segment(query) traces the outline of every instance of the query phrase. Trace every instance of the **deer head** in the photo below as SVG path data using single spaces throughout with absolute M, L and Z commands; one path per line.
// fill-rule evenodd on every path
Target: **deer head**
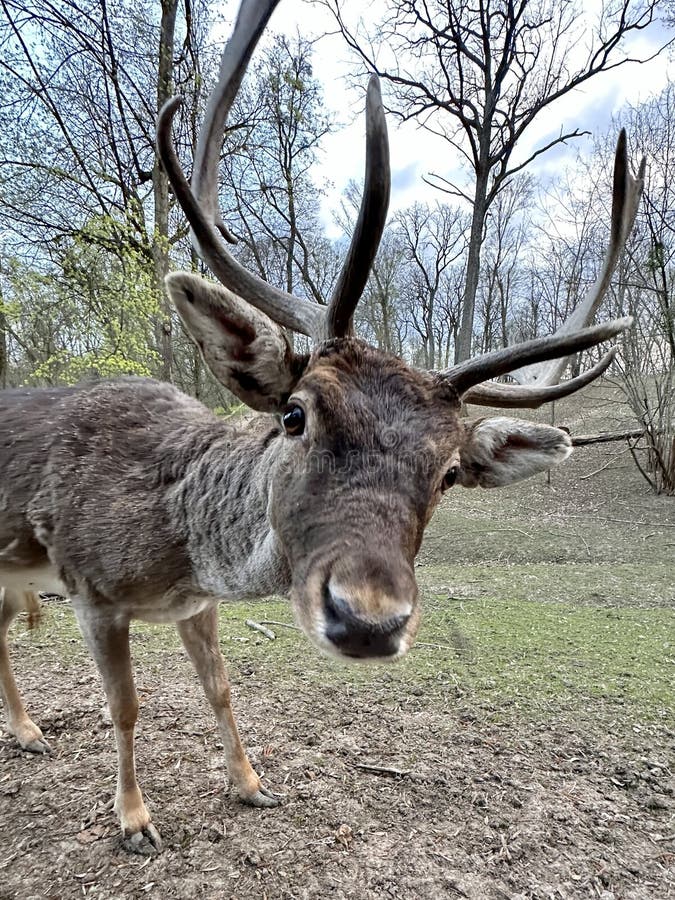
M 631 323 L 628 319 L 572 330 L 492 352 L 437 373 L 419 371 L 353 337 L 352 316 L 368 277 L 385 223 L 390 181 L 387 133 L 377 78 L 370 79 L 367 97 L 367 146 L 364 196 L 348 255 L 332 297 L 324 307 L 282 292 L 245 269 L 229 254 L 222 237 L 231 238 L 219 215 L 217 199 L 218 165 L 226 118 L 254 48 L 278 0 L 243 0 L 232 37 L 224 52 L 219 81 L 210 99 L 198 144 L 191 185 L 186 181 L 171 141 L 171 123 L 179 102 L 175 97 L 161 111 L 158 122 L 158 149 L 176 196 L 191 226 L 194 247 L 223 285 L 216 285 L 187 272 L 169 275 L 166 285 L 186 328 L 215 376 L 251 408 L 278 415 L 279 427 L 266 485 L 268 522 L 291 573 L 293 603 L 304 630 L 323 648 L 350 657 L 395 657 L 405 653 L 414 638 L 419 617 L 413 565 L 426 526 L 443 493 L 454 485 L 496 487 L 520 480 L 562 462 L 571 452 L 570 437 L 560 429 L 502 417 L 465 421 L 461 416 L 462 402 L 529 408 L 572 393 L 603 373 L 613 358 L 613 349 L 594 368 L 562 384 L 505 385 L 490 380 L 517 368 L 563 358 L 616 336 Z M 623 133 L 617 151 L 608 271 L 597 290 L 604 290 L 634 220 L 645 167 L 635 179 L 629 172 Z M 308 356 L 294 353 L 284 328 L 310 336 L 314 347 Z

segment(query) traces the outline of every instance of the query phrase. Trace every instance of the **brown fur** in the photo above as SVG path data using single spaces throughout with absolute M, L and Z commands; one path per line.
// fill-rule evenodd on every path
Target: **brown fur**
M 30 591 L 25 594 L 25 603 L 27 614 L 27 628 L 30 630 L 37 628 L 41 623 L 43 619 L 43 610 L 39 595 L 34 592 Z

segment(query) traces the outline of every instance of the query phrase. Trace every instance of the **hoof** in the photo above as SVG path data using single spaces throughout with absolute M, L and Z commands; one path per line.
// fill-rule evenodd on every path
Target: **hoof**
M 42 754 L 44 755 L 51 754 L 52 750 L 48 742 L 43 737 L 39 737 L 26 743 L 21 743 L 22 749 L 37 754 Z
M 282 803 L 283 797 L 275 794 L 261 786 L 254 794 L 248 797 L 241 796 L 242 803 L 260 808 L 271 808 L 279 806 Z
M 39 727 L 30 720 L 26 720 L 14 725 L 7 725 L 6 728 L 9 734 L 13 736 L 23 750 L 37 754 L 47 754 L 51 753 L 51 747 L 43 735 Z
M 152 857 L 158 855 L 162 850 L 162 841 L 159 833 L 152 823 L 148 823 L 142 830 L 129 835 L 123 835 L 122 842 L 122 847 L 127 851 L 135 854 Z

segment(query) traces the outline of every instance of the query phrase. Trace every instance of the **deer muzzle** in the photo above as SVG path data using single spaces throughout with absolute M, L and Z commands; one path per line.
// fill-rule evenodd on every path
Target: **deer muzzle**
M 407 566 L 396 567 L 382 561 L 342 559 L 325 580 L 321 600 L 321 615 L 323 636 L 329 648 L 341 656 L 357 659 L 390 659 L 403 655 L 408 649 L 417 629 L 417 588 L 412 570 Z

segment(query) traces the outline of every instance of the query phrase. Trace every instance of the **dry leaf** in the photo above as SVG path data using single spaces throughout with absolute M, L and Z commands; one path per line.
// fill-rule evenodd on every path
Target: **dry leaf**
M 77 840 L 84 844 L 90 844 L 104 837 L 108 830 L 106 826 L 98 823 L 90 828 L 85 829 L 77 834 Z

